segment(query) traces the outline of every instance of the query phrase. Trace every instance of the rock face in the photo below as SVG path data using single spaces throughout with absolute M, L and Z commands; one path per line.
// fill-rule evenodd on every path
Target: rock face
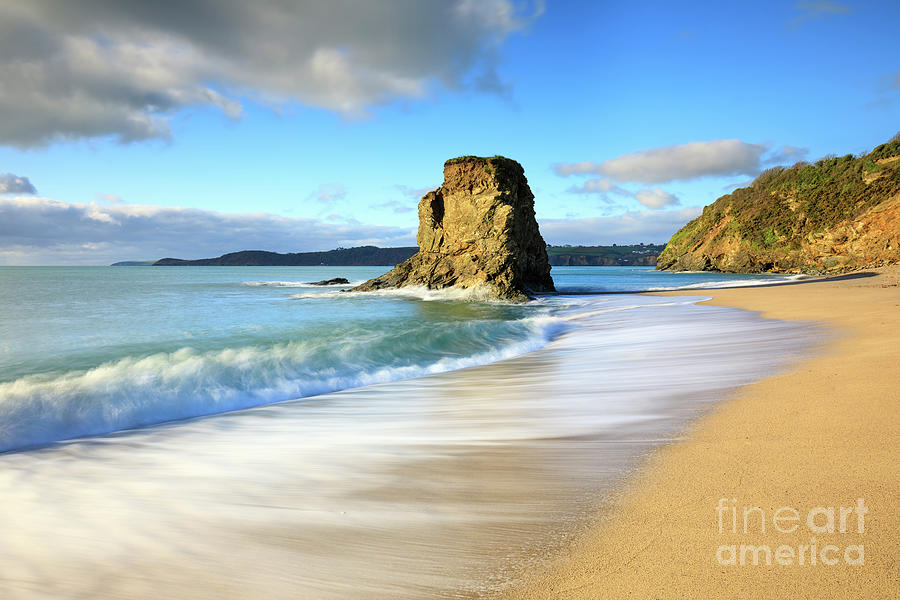
M 799 163 L 790 168 L 777 167 L 765 172 L 750 185 L 718 199 L 673 236 L 657 259 L 657 269 L 745 272 L 835 273 L 900 263 L 900 136 L 862 156 L 827 157 L 813 164 Z
M 554 291 L 545 243 L 540 234 L 534 212 L 534 197 L 528 185 L 522 166 L 514 160 L 502 157 L 486 158 L 467 156 L 447 161 L 444 166 L 444 181 L 441 187 L 425 195 L 419 203 L 418 252 L 386 274 L 358 286 L 352 291 L 367 291 L 408 286 L 424 286 L 430 289 L 453 287 L 486 289 L 497 298 L 521 301 L 536 293 Z

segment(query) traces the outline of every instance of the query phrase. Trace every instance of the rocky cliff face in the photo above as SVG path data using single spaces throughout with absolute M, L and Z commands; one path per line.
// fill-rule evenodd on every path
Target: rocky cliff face
M 447 161 L 444 166 L 444 181 L 441 187 L 425 195 L 419 203 L 419 227 L 417 237 L 419 252 L 384 275 L 359 286 L 352 291 L 367 291 L 416 285 L 436 289 L 454 286 L 464 288 L 483 287 L 501 299 L 523 300 L 535 293 L 554 291 L 545 245 L 538 229 L 534 211 L 534 199 L 520 163 L 504 157 L 486 158 L 467 156 Z
M 704 208 L 702 215 L 690 222 L 673 236 L 657 260 L 657 269 L 739 272 L 833 273 L 900 263 L 900 137 L 863 156 L 828 157 L 813 164 L 799 163 L 790 168 L 777 167 L 764 173 L 747 188 L 738 189 Z

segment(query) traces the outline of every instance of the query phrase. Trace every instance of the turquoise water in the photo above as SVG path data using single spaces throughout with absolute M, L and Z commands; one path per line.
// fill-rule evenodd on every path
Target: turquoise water
M 804 276 L 790 276 L 767 274 L 727 274 L 711 272 L 681 272 L 657 271 L 652 267 L 613 266 L 609 267 L 552 267 L 552 274 L 557 290 L 561 293 L 594 292 L 628 292 L 657 291 L 679 289 L 701 289 L 725 287 L 735 287 L 798 279 Z
M 408 290 L 355 295 L 303 283 L 341 276 L 357 282 L 381 273 L 382 268 L 109 267 L 105 268 L 0 268 L 0 533 L 0 597 L 5 600 L 158 598 L 401 599 L 472 597 L 537 566 L 586 519 L 596 517 L 597 502 L 635 469 L 648 451 L 681 435 L 685 425 L 734 388 L 776 372 L 804 353 L 816 333 L 807 325 L 764 319 L 751 312 L 698 304 L 705 285 L 744 285 L 771 278 L 661 273 L 639 268 L 554 268 L 553 275 L 562 293 L 522 305 L 487 302 L 473 294 Z M 698 297 L 672 298 L 621 293 L 585 295 L 585 291 L 628 291 L 691 286 Z
M 562 317 L 573 305 L 562 295 L 523 305 L 481 301 L 465 294 L 416 290 L 369 294 L 350 294 L 340 291 L 349 286 L 316 286 L 305 283 L 340 276 L 357 283 L 384 272 L 388 267 L 72 267 L 0 267 L 0 451 L 227 411 L 494 362 L 540 348 L 572 325 Z M 774 277 L 695 273 L 677 274 L 632 267 L 555 267 L 553 273 L 559 292 L 632 291 L 756 283 Z

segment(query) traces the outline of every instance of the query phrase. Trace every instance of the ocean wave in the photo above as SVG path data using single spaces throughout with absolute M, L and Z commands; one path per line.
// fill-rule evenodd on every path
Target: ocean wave
M 767 285 L 799 281 L 812 278 L 812 276 L 801 274 L 787 276 L 767 278 L 768 279 L 720 280 L 701 282 L 678 286 L 653 287 L 647 289 L 648 292 L 657 291 L 669 291 L 695 289 L 718 289 Z
M 579 306 L 577 310 L 569 314 L 559 316 L 559 318 L 568 322 L 573 322 L 584 321 L 591 318 L 612 313 L 622 312 L 636 310 L 654 309 L 664 307 L 685 306 L 712 299 L 711 297 L 692 297 L 682 300 L 675 300 L 668 302 L 659 302 L 651 304 L 629 304 L 598 308 L 592 308 L 590 303 Z
M 450 287 L 441 289 L 430 289 L 424 286 L 406 286 L 406 287 L 376 290 L 363 292 L 329 291 L 318 293 L 301 293 L 292 295 L 291 298 L 297 299 L 352 298 L 405 298 L 426 301 L 483 302 L 498 304 L 516 304 L 508 301 L 497 299 L 491 289 L 485 286 L 475 286 L 467 288 Z
M 242 285 L 252 287 L 271 287 L 294 288 L 318 288 L 353 287 L 365 282 L 365 280 L 353 281 L 348 283 L 340 284 L 314 284 L 310 282 L 288 281 L 250 281 L 242 282 Z
M 398 332 L 372 330 L 339 339 L 315 339 L 264 346 L 250 346 L 203 352 L 188 348 L 141 357 L 128 357 L 86 370 L 32 375 L 0 384 L 0 452 L 73 438 L 223 412 L 368 385 L 424 376 L 503 360 L 538 349 L 571 326 L 564 319 L 544 314 L 511 321 L 471 321 L 422 325 Z

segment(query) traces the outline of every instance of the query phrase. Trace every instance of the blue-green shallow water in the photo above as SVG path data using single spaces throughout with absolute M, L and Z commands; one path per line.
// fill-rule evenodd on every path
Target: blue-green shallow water
M 727 274 L 711 272 L 681 272 L 657 271 L 652 267 L 611 266 L 607 267 L 552 267 L 552 275 L 557 289 L 560 293 L 657 291 L 679 289 L 704 289 L 722 287 L 736 287 L 798 279 L 804 276 L 790 276 L 767 274 Z
M 204 415 L 493 362 L 535 350 L 571 326 L 560 315 L 571 308 L 568 301 L 555 297 L 524 305 L 477 301 L 454 292 L 405 291 L 380 294 L 349 294 L 339 291 L 347 286 L 315 286 L 308 283 L 341 275 L 355 284 L 384 272 L 388 267 L 34 267 L 0 267 L 0 451 L 168 421 Z M 560 292 L 644 290 L 717 285 L 738 285 L 774 279 L 766 276 L 742 276 L 701 273 L 661 273 L 648 268 L 614 267 L 557 267 L 552 272 Z
M 325 268 L 136 268 L 0 269 L 0 443 L 8 452 L 0 454 L 0 598 L 7 600 L 131 598 L 381 600 L 466 597 L 493 589 L 541 562 L 594 512 L 597 500 L 637 466 L 645 452 L 678 436 L 684 425 L 736 386 L 773 374 L 805 351 L 814 333 L 808 326 L 763 319 L 750 312 L 695 304 L 697 298 L 665 298 L 630 294 L 549 296 L 523 306 L 486 302 L 454 292 L 407 291 L 354 295 L 301 283 L 339 276 L 361 281 L 383 269 Z M 709 274 L 658 274 L 646 269 L 554 268 L 561 290 L 621 290 L 708 285 Z M 749 279 L 716 275 L 718 281 L 745 285 Z

